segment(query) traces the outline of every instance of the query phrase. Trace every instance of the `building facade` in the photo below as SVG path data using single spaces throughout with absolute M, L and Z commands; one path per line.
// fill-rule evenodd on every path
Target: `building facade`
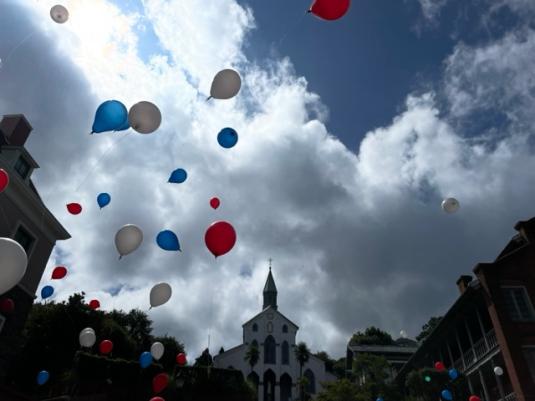
M 219 368 L 236 369 L 240 370 L 247 379 L 254 383 L 258 391 L 258 401 L 292 401 L 298 399 L 299 395 L 298 381 L 300 373 L 300 366 L 295 356 L 296 338 L 298 326 L 278 311 L 277 300 L 277 289 L 270 269 L 263 293 L 264 304 L 261 312 L 242 325 L 243 331 L 243 343 L 214 357 L 214 366 Z M 310 354 L 310 358 L 303 367 L 303 376 L 308 379 L 307 392 L 314 396 L 321 391 L 321 383 L 335 381 L 337 377 L 326 371 L 325 364 L 322 360 Z M 253 343 L 260 350 L 260 357 L 258 363 L 252 368 L 244 358 L 248 350 Z
M 14 312 L 10 314 L 0 315 L 0 379 L 4 374 L 11 356 L 15 353 L 17 344 L 31 307 L 36 296 L 36 292 L 52 250 L 57 240 L 64 240 L 70 238 L 69 234 L 45 206 L 30 178 L 34 170 L 39 167 L 24 146 L 32 130 L 31 126 L 23 115 L 5 115 L 0 123 L 0 167 L 8 173 L 10 179 L 8 187 L 0 195 L 0 237 L 12 238 L 20 243 L 25 250 L 28 258 L 28 263 L 25 275 L 17 285 L 5 294 L 0 294 L 0 299 L 10 298 L 14 301 L 15 307 Z
M 455 368 L 466 376 L 470 392 L 485 401 L 503 400 L 508 401 L 535 401 L 535 310 L 533 306 L 535 298 L 535 217 L 530 220 L 517 223 L 514 228 L 520 233 L 516 234 L 493 263 L 479 263 L 474 269 L 475 279 L 470 276 L 461 276 L 457 282 L 460 296 L 397 376 L 398 380 L 402 383 L 410 370 L 424 367 L 432 367 L 435 361 L 443 361 L 447 368 Z

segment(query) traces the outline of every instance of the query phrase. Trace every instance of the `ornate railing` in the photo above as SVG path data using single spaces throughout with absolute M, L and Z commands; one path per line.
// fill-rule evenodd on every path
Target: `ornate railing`
M 505 396 L 505 401 L 515 401 L 517 400 L 516 396 L 514 392 L 511 393 Z M 498 400 L 501 401 L 502 401 L 502 399 Z
M 496 335 L 493 329 L 485 334 L 486 342 L 484 338 L 482 338 L 475 343 L 473 347 L 468 350 L 463 354 L 462 359 L 460 358 L 455 361 L 454 366 L 458 371 L 463 372 L 469 368 L 480 360 L 484 358 L 488 353 L 498 346 Z M 505 401 L 516 401 L 515 393 L 512 393 L 505 397 Z M 513 397 L 512 399 L 508 399 L 509 395 Z

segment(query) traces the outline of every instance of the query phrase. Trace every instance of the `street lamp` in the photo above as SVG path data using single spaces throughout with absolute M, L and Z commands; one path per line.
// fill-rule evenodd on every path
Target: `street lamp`
M 494 372 L 496 376 L 499 390 L 501 399 L 503 401 L 505 401 L 505 397 L 502 380 L 502 376 L 504 372 L 502 368 L 499 366 L 495 366 L 494 368 Z

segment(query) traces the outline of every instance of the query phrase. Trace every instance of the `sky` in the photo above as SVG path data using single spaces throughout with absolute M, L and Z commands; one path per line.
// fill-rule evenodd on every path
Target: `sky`
M 481 262 L 492 261 L 515 233 L 514 223 L 534 217 L 535 159 L 533 131 L 535 100 L 535 4 L 530 0 L 479 0 L 468 3 L 456 0 L 354 1 L 349 13 L 340 20 L 329 22 L 304 14 L 310 3 L 254 0 L 63 0 L 71 15 L 66 24 L 54 24 L 48 13 L 57 0 L 4 0 L 0 20 L 0 113 L 23 113 L 35 128 L 26 146 L 41 167 L 31 176 L 45 203 L 73 237 L 56 245 L 40 287 L 47 285 L 54 265 L 68 266 L 69 276 L 53 283 L 57 302 L 80 290 L 100 301 L 103 309 L 148 309 L 150 287 L 165 280 L 174 288 L 170 302 L 148 312 L 157 334 L 171 334 L 183 342 L 191 356 L 199 355 L 211 337 L 211 353 L 241 343 L 241 324 L 260 311 L 269 258 L 273 258 L 273 273 L 279 292 L 279 311 L 299 325 L 298 340 L 307 342 L 313 351 L 325 350 L 335 357 L 342 357 L 351 334 L 374 324 L 397 337 L 402 329 L 413 338 L 430 317 L 443 314 L 458 296 L 455 280 Z M 162 125 L 154 134 L 142 135 L 132 131 L 89 135 L 97 105 L 114 98 L 129 107 L 142 100 L 154 102 L 162 111 Z M 215 220 L 228 220 L 235 227 L 238 239 L 233 251 L 215 260 L 204 245 L 204 231 Z M 213 76 L 224 67 L 238 70 L 244 83 L 238 96 L 230 100 L 205 102 Z M 126 224 L 137 224 L 145 234 L 139 250 L 119 261 L 114 244 L 115 233 Z M 177 232 L 184 252 L 166 252 L 156 247 L 155 236 L 164 228 Z M 222 127 L 235 127 L 240 137 L 233 149 L 222 149 L 215 138 Z M 460 201 L 460 211 L 445 215 L 440 206 L 443 199 L 452 195 Z M 187 169 L 188 180 L 180 185 L 166 183 L 175 168 Z M 110 192 L 111 204 L 100 211 L 95 200 L 99 192 Z M 67 214 L 66 203 L 80 202 L 85 210 L 78 216 Z M 218 210 L 211 209 L 208 202 L 215 195 L 222 201 Z

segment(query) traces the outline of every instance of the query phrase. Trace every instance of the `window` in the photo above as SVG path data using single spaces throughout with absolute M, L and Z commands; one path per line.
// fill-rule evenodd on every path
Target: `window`
M 510 317 L 514 321 L 534 320 L 535 316 L 532 305 L 529 298 L 525 287 L 518 286 L 512 287 L 502 287 L 502 291 L 505 299 L 505 305 Z
M 272 322 L 268 322 L 267 327 L 267 331 L 268 333 L 272 333 L 273 331 L 273 324 Z
M 285 323 L 282 327 L 282 332 L 284 333 L 288 333 L 288 327 Z
M 306 392 L 310 394 L 315 394 L 316 390 L 314 373 L 309 369 L 307 369 L 304 373 L 304 375 L 308 382 L 306 385 Z
M 282 354 L 282 364 L 284 365 L 288 365 L 289 363 L 289 347 L 288 342 L 284 341 L 282 344 L 282 350 L 281 348 Z
M 266 339 L 264 343 L 264 363 L 269 364 L 276 364 L 276 344 L 274 339 L 271 335 L 266 338 Z
M 252 331 L 255 332 L 259 331 L 258 330 L 258 326 L 255 322 L 252 327 Z
M 26 179 L 30 170 L 30 166 L 28 162 L 25 160 L 23 156 L 20 156 L 16 163 L 15 164 L 14 168 L 19 174 L 23 179 Z
M 29 255 L 32 246 L 35 241 L 35 239 L 24 227 L 20 226 L 19 226 L 15 234 L 14 240 L 18 242 L 24 249 L 25 250 L 27 255 Z
M 527 363 L 530 374 L 533 382 L 535 383 L 535 347 L 523 347 L 523 351 L 524 357 Z

